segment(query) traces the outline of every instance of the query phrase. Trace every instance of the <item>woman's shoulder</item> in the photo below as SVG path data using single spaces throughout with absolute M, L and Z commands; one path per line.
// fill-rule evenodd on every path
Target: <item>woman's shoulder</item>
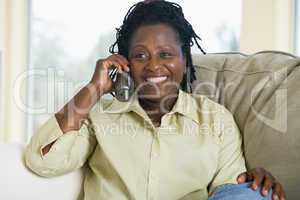
M 191 93 L 190 97 L 197 105 L 197 111 L 196 115 L 200 120 L 200 124 L 204 124 L 210 126 L 208 127 L 212 127 L 212 133 L 218 138 L 222 140 L 225 135 L 226 134 L 221 134 L 227 131 L 229 131 L 234 130 L 237 136 L 239 133 L 236 128 L 236 124 L 233 115 L 225 106 L 218 103 L 212 100 L 208 97 L 204 95 L 192 94 Z
M 208 96 L 195 93 L 191 93 L 193 94 L 188 94 L 192 100 L 196 102 L 197 107 L 202 108 L 199 110 L 211 110 L 223 112 L 229 112 L 225 106 L 220 104 L 217 102 L 208 97 Z
M 112 104 L 113 100 L 114 99 L 109 97 L 103 96 L 105 97 L 101 97 L 96 103 L 90 111 L 89 113 L 90 117 L 94 118 L 95 116 L 99 117 L 100 115 L 104 115 L 107 113 L 103 112 Z
M 221 119 L 221 121 L 232 121 L 233 119 L 233 115 L 225 106 L 218 103 L 214 101 L 207 96 L 194 93 L 193 94 L 189 94 L 190 98 L 195 102 L 192 104 L 196 105 L 197 113 L 199 116 L 208 118 L 208 116 L 214 121 L 217 119 Z

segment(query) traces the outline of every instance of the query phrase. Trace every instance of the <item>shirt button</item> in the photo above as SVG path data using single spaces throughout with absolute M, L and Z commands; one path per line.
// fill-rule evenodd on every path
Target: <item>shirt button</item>
M 157 158 L 158 156 L 158 154 L 153 152 L 152 153 L 152 157 Z

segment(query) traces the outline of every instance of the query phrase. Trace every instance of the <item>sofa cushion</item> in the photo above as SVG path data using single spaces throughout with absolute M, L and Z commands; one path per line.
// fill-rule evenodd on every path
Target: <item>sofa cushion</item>
M 197 79 L 193 84 L 193 92 L 196 93 L 206 95 L 213 100 L 223 105 L 232 112 L 243 137 L 244 144 L 243 145 L 247 166 L 248 168 L 263 167 L 270 171 L 284 186 L 289 199 L 298 199 L 300 195 L 299 187 L 300 183 L 300 97 L 300 59 L 292 55 L 283 52 L 265 51 L 249 56 L 231 53 L 200 55 L 194 55 L 193 60 L 196 67 Z

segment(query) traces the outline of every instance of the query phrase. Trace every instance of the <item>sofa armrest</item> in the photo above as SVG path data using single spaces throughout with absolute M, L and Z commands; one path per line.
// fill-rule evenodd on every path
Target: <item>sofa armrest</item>
M 0 186 L 1 190 L 0 195 L 0 199 L 4 199 L 17 200 L 21 199 L 26 200 L 36 200 L 40 199 L 47 200 L 51 200 L 55 199 L 60 200 L 77 200 L 81 192 L 83 175 L 82 170 L 78 170 L 68 174 L 59 177 L 51 178 L 46 178 L 40 177 L 36 175 L 26 168 L 24 164 L 23 155 L 25 145 L 17 144 L 0 144 L 0 156 L 1 160 L 0 169 Z

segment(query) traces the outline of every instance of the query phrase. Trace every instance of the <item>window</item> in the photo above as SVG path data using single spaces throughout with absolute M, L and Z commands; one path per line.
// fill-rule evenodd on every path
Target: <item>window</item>
M 122 20 L 130 6 L 137 1 L 135 0 L 119 1 L 115 0 L 106 1 L 92 0 L 85 1 L 81 0 L 77 1 L 47 0 L 42 1 L 36 0 L 31 0 L 31 11 L 30 62 L 30 69 L 33 75 L 28 78 L 28 106 L 31 112 L 27 114 L 28 139 L 42 123 L 65 104 L 76 92 L 80 88 L 90 79 L 94 70 L 96 60 L 109 55 L 108 49 L 115 39 L 115 28 L 121 25 Z M 204 49 L 208 52 L 239 51 L 239 36 L 241 12 L 241 0 L 228 0 L 225 2 L 214 0 L 208 1 L 204 0 L 198 1 L 176 0 L 182 6 L 186 16 L 202 39 Z M 200 53 L 200 51 L 193 49 L 194 52 Z
M 3 63 L 2 58 L 2 50 L 0 47 L 0 77 L 1 79 L 3 75 L 1 74 L 3 73 L 2 70 L 3 72 L 2 65 L 3 65 L 2 61 Z M 2 94 L 2 81 L 0 81 L 0 94 Z M 0 109 L 2 106 L 2 98 L 0 98 Z M 1 118 L 4 116 L 0 115 L 0 125 L 3 119 Z

